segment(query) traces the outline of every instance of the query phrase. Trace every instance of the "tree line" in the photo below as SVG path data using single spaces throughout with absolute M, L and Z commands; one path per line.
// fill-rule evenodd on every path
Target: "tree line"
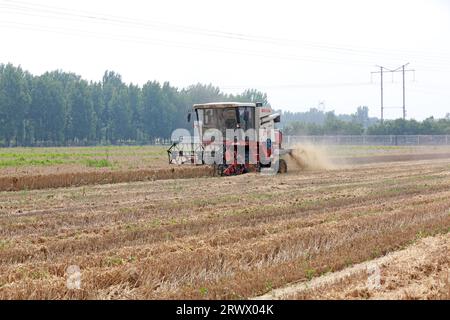
M 283 112 L 283 116 L 281 121 L 286 124 L 294 122 L 300 122 L 306 124 L 310 124 L 323 125 L 325 122 L 331 120 L 328 118 L 332 115 L 336 116 L 333 118 L 346 122 L 356 122 L 361 124 L 365 128 L 378 122 L 380 120 L 375 117 L 369 117 L 369 108 L 366 106 L 359 106 L 355 114 L 341 114 L 335 115 L 333 111 L 331 114 L 317 108 L 311 108 L 307 111 L 301 112 L 293 112 L 287 111 Z
M 386 120 L 382 123 L 379 121 L 373 124 L 367 125 L 367 118 L 361 116 L 361 111 L 353 114 L 350 121 L 342 120 L 331 111 L 324 114 L 324 119 L 322 123 L 299 121 L 294 121 L 286 124 L 284 128 L 284 133 L 288 135 L 360 135 L 364 134 L 371 135 L 450 135 L 450 113 L 444 119 L 435 119 L 431 117 L 422 121 L 397 119 L 395 120 Z
M 97 82 L 83 80 L 79 75 L 58 70 L 37 76 L 10 64 L 0 64 L 0 146 L 49 146 L 72 145 L 117 144 L 145 144 L 152 143 L 160 139 L 168 139 L 175 128 L 189 128 L 186 119 L 187 112 L 193 104 L 217 101 L 261 102 L 268 105 L 267 94 L 253 89 L 247 90 L 240 94 L 235 95 L 223 93 L 217 86 L 198 84 L 182 89 L 172 86 L 167 82 L 162 84 L 156 81 L 150 81 L 141 86 L 123 83 L 121 75 L 112 71 L 106 71 L 101 81 Z M 364 105 L 351 115 L 336 115 L 333 111 L 326 112 L 313 108 L 306 112 L 282 112 L 282 125 L 285 135 L 355 135 L 450 134 L 450 113 L 443 119 L 429 118 L 423 121 L 397 119 L 381 122 L 376 118 L 369 118 L 369 109 Z
M 39 76 L 35 76 L 19 67 L 8 64 L 0 64 L 0 146 L 48 146 L 73 145 L 118 144 L 150 143 L 162 138 L 169 139 L 173 129 L 187 127 L 186 116 L 188 110 L 195 103 L 202 103 L 214 101 L 247 101 L 268 103 L 266 94 L 253 89 L 247 90 L 240 94 L 234 95 L 221 92 L 219 88 L 211 85 L 196 84 L 184 89 L 179 89 L 166 82 L 162 84 L 156 81 L 150 81 L 141 86 L 133 84 L 125 84 L 118 72 L 106 71 L 100 82 L 86 81 L 76 74 L 59 71 L 48 72 Z

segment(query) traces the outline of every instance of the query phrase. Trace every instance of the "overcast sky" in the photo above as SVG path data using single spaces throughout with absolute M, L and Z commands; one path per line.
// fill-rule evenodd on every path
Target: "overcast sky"
M 360 104 L 369 106 L 371 116 L 379 116 L 380 94 L 378 74 L 371 75 L 377 64 L 393 70 L 409 61 L 408 69 L 415 69 L 415 82 L 413 72 L 406 73 L 406 101 L 408 118 L 422 119 L 429 116 L 442 117 L 450 111 L 450 1 L 438 0 L 310 1 L 245 1 L 167 0 L 163 1 L 69 0 L 48 0 L 32 1 L 0 0 L 0 63 L 14 63 L 35 74 L 57 69 L 74 72 L 89 80 L 100 80 L 105 70 L 114 70 L 121 74 L 124 81 L 142 85 L 149 80 L 168 81 L 179 88 L 200 82 L 220 86 L 224 92 L 240 92 L 247 88 L 256 88 L 267 93 L 273 107 L 293 111 L 305 111 L 322 103 L 326 111 L 334 110 L 338 113 L 352 113 Z M 402 105 L 401 73 L 385 74 L 385 107 L 398 107 Z M 385 118 L 401 118 L 401 109 L 386 109 Z

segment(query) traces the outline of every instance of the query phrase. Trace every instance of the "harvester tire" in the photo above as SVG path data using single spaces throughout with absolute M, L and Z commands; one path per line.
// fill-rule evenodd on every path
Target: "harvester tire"
M 279 162 L 278 173 L 283 174 L 287 172 L 287 164 L 285 160 L 284 159 L 280 159 Z

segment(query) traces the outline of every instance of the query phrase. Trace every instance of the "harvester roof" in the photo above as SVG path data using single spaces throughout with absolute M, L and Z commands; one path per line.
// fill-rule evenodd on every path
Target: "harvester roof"
M 195 109 L 203 109 L 222 108 L 228 108 L 247 107 L 256 107 L 256 104 L 254 103 L 231 102 L 214 102 L 212 103 L 198 104 L 194 104 L 193 107 Z

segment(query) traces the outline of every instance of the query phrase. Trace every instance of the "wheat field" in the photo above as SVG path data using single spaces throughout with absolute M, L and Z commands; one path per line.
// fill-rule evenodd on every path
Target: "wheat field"
M 450 207 L 450 159 L 434 159 L 371 163 L 342 166 L 327 170 L 294 170 L 285 175 L 265 176 L 254 173 L 231 177 L 204 177 L 95 184 L 63 188 L 28 189 L 0 192 L 0 299 L 240 299 L 255 298 L 298 283 L 308 283 L 368 261 L 375 261 L 387 255 L 405 250 L 410 253 L 382 267 L 386 276 L 398 273 L 395 261 L 400 261 L 409 282 L 417 283 L 421 290 L 402 291 L 402 281 L 389 281 L 387 277 L 382 287 L 385 298 L 394 290 L 399 298 L 448 298 Z M 364 273 L 357 272 L 343 280 L 308 290 L 290 291 L 284 298 L 294 299 L 325 298 L 375 298 L 379 289 L 367 290 L 364 286 Z M 71 265 L 79 269 L 79 287 L 71 289 L 67 282 Z M 422 268 L 442 281 L 432 281 L 409 268 Z M 429 259 L 417 260 L 417 256 L 434 257 Z M 431 241 L 434 245 L 424 245 L 422 241 Z

